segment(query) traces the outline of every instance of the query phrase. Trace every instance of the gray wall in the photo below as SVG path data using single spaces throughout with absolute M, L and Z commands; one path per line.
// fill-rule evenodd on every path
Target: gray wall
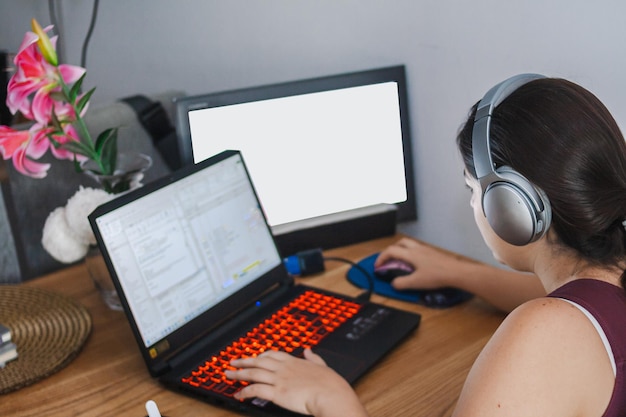
M 469 194 L 464 187 L 461 164 L 453 139 L 470 106 L 493 84 L 517 72 L 536 72 L 568 78 L 592 90 L 604 101 L 622 126 L 626 119 L 626 56 L 624 52 L 626 4 L 623 0 L 537 0 L 515 1 L 487 0 L 161 0 L 105 0 L 101 2 L 98 19 L 89 49 L 87 84 L 98 86 L 94 101 L 102 104 L 136 92 L 151 93 L 174 88 L 194 94 L 399 64 L 407 65 L 417 183 L 419 222 L 403 225 L 402 230 L 431 242 L 492 263 L 491 256 L 479 236 L 468 207 Z M 43 24 L 49 23 L 48 2 L 37 0 L 0 0 L 0 49 L 16 49 L 33 15 Z M 93 2 L 84 0 L 57 0 L 65 30 L 63 34 L 67 61 L 78 64 Z

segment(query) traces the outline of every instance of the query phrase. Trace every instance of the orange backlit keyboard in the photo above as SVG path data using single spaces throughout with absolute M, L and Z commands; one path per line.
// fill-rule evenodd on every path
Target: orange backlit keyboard
M 308 290 L 243 336 L 210 358 L 181 380 L 185 383 L 231 396 L 248 383 L 244 381 L 229 380 L 225 377 L 224 369 L 233 369 L 229 362 L 234 358 L 255 356 L 267 350 L 282 350 L 298 356 L 303 350 L 315 346 L 327 335 L 356 314 L 360 307 L 358 303 Z

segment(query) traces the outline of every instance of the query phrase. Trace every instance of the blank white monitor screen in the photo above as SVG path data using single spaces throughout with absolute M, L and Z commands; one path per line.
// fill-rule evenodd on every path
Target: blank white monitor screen
M 194 163 L 199 162 L 225 149 L 236 149 L 242 152 L 270 225 L 275 226 L 302 220 L 384 203 L 391 204 L 406 201 L 407 196 L 401 124 L 397 82 L 375 84 L 194 110 L 188 113 Z

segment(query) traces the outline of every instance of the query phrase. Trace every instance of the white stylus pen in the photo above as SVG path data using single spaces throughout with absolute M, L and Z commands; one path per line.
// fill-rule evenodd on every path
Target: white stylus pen
M 145 406 L 148 414 L 148 417 L 162 417 L 160 413 L 156 403 L 152 400 L 148 400 L 150 401 L 147 401 Z

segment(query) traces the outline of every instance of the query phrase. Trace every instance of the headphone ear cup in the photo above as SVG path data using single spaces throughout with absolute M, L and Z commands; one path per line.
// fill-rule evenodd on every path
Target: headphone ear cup
M 522 246 L 532 242 L 544 235 L 550 224 L 551 218 L 550 204 L 543 191 L 537 189 L 524 177 L 510 167 L 501 167 L 496 170 L 497 179 L 484 187 L 482 202 L 483 210 L 488 222 L 496 234 L 508 243 L 518 246 Z

